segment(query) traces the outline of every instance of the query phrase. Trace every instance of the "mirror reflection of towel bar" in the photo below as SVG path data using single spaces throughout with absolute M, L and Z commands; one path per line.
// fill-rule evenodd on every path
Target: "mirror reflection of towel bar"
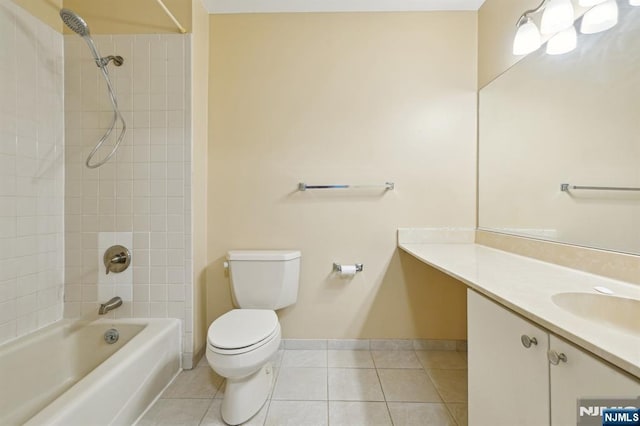
M 561 192 L 568 192 L 571 190 L 593 190 L 616 191 L 640 191 L 640 188 L 634 187 L 616 187 L 594 186 L 584 186 L 572 185 L 564 182 L 561 186 Z
M 394 190 L 395 184 L 392 182 L 385 182 L 384 184 L 374 185 L 350 185 L 346 184 L 314 185 L 309 185 L 302 182 L 298 184 L 298 191 L 305 191 L 311 189 L 355 189 L 362 188 L 360 189 L 369 188 L 382 188 L 386 190 Z

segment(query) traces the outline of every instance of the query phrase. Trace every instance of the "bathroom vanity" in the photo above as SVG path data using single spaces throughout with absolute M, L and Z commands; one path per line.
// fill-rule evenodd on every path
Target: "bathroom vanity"
M 577 402 L 579 398 L 611 397 L 635 399 L 640 395 L 640 287 L 490 248 L 470 242 L 444 243 L 407 242 L 400 231 L 399 247 L 425 263 L 463 282 L 468 286 L 469 425 L 575 425 L 577 420 Z

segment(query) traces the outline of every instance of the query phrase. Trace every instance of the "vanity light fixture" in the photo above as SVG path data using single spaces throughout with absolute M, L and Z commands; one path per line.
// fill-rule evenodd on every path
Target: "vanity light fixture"
M 542 43 L 541 34 L 550 34 L 553 36 L 547 41 L 546 53 L 553 55 L 557 55 L 569 52 L 575 49 L 577 44 L 577 35 L 574 25 L 574 12 L 572 0 L 543 0 L 536 8 L 525 11 L 518 20 L 516 25 L 517 29 L 513 45 L 513 55 L 526 55 L 538 49 Z M 581 18 L 580 32 L 584 34 L 592 34 L 608 30 L 617 24 L 619 12 L 616 0 L 578 0 L 579 6 L 591 8 Z M 530 16 L 540 11 L 543 11 L 541 20 L 540 31 Z M 630 6 L 640 6 L 640 0 L 629 0 Z
M 586 12 L 583 17 L 580 29 L 581 33 L 586 34 L 592 34 L 604 31 L 609 29 L 616 25 L 618 21 L 618 8 L 616 0 L 608 0 L 595 6 Z
M 570 26 L 572 26 L 574 21 L 574 9 L 571 0 L 547 0 L 541 20 L 541 25 L 540 29 L 542 34 L 554 34 L 566 29 Z
M 629 4 L 632 6 L 640 6 L 640 0 L 629 0 Z
M 538 49 L 542 43 L 540 31 L 534 22 L 528 17 L 523 17 L 524 22 L 518 25 L 513 45 L 513 55 L 525 55 Z
M 529 16 L 543 9 L 547 0 L 543 0 L 536 8 L 525 11 L 519 18 L 516 24 L 516 34 L 514 38 L 513 48 L 512 50 L 514 55 L 525 55 L 538 49 L 542 43 L 540 31 L 537 26 Z
M 573 25 L 568 28 L 555 34 L 547 43 L 546 49 L 546 53 L 552 55 L 558 55 L 562 54 L 567 53 L 575 49 L 577 45 L 577 33 L 575 28 Z

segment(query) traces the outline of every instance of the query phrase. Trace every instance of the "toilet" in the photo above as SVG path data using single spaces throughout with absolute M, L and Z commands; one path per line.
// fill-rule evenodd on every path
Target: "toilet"
M 208 329 L 206 354 L 207 360 L 212 369 L 227 380 L 221 411 L 223 420 L 230 425 L 236 425 L 247 421 L 258 412 L 266 400 L 274 380 L 273 370 L 269 360 L 278 350 L 281 340 L 281 329 L 275 310 L 290 306 L 296 302 L 298 293 L 301 252 L 294 250 L 236 250 L 228 252 L 227 257 L 233 302 L 240 309 L 234 309 L 217 318 Z

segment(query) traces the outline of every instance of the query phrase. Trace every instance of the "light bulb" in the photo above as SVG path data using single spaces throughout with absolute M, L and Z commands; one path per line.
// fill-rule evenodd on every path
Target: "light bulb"
M 591 7 L 600 4 L 607 0 L 579 0 L 579 5 L 582 7 Z M 634 0 L 630 0 L 632 1 Z
M 553 34 L 563 30 L 574 24 L 574 10 L 571 0 L 550 0 L 546 6 L 541 19 L 541 34 Z
M 629 0 L 629 4 L 632 6 L 640 6 L 640 0 Z
M 583 34 L 592 34 L 607 30 L 616 25 L 618 21 L 618 8 L 616 0 L 607 0 L 607 1 L 594 7 L 585 13 L 582 19 L 580 30 Z
M 562 54 L 567 53 L 575 49 L 577 44 L 577 34 L 574 26 L 570 26 L 570 27 L 564 30 L 559 32 L 552 37 L 547 43 L 546 52 L 551 55 L 558 55 Z
M 522 24 L 518 26 L 513 45 L 513 55 L 525 55 L 538 49 L 541 45 L 541 36 L 537 27 L 531 19 L 527 18 L 527 20 Z

